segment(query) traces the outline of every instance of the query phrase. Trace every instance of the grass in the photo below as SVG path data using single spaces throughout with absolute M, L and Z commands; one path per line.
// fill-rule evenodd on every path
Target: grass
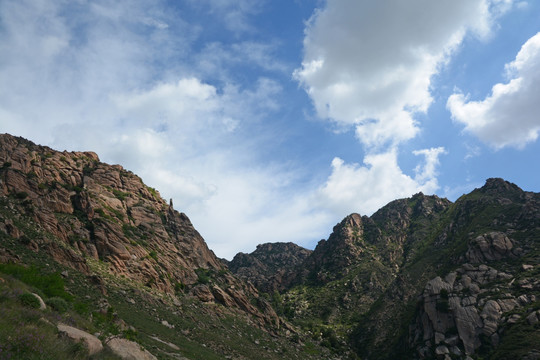
M 0 272 L 11 275 L 16 278 L 27 284 L 35 287 L 44 294 L 49 297 L 56 297 L 71 301 L 73 299 L 72 295 L 66 292 L 64 288 L 64 281 L 60 274 L 56 272 L 54 273 L 46 273 L 43 269 L 39 269 L 34 266 L 27 267 L 17 264 L 0 264 Z
M 82 322 L 82 319 L 76 319 L 70 314 L 62 315 L 51 308 L 43 311 L 36 308 L 39 304 L 36 297 L 29 293 L 40 291 L 3 272 L 0 277 L 0 307 L 2 311 L 0 318 L 0 359 L 50 360 L 48 359 L 89 359 L 88 352 L 82 344 L 75 343 L 67 339 L 59 337 L 55 324 L 59 322 L 71 323 Z M 91 359 L 118 359 L 109 353 L 105 353 L 98 356 L 91 357 Z M 60 298 L 55 298 L 64 301 Z

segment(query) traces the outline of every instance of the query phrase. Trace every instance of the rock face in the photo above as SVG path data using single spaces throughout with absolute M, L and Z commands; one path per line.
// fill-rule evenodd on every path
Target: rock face
M 222 263 L 207 246 L 186 215 L 177 211 L 162 199 L 156 190 L 145 185 L 139 177 L 118 165 L 109 165 L 101 162 L 94 152 L 59 152 L 24 139 L 5 134 L 0 136 L 0 199 L 5 211 L 0 213 L 0 230 L 23 243 L 35 252 L 44 252 L 57 262 L 87 274 L 100 293 L 107 294 L 102 278 L 107 275 L 120 276 L 163 293 L 174 295 L 180 288 L 204 302 L 216 301 L 251 314 L 263 327 L 275 323 L 274 313 L 264 314 L 257 307 L 245 306 L 259 297 L 257 290 L 230 275 Z M 213 292 L 203 287 L 205 282 L 213 282 L 222 290 Z M 16 255 L 0 250 L 0 254 L 7 261 L 17 261 Z M 100 261 L 106 265 L 106 273 L 99 265 Z M 229 294 L 233 301 L 223 295 L 223 291 Z
M 293 243 L 267 243 L 258 245 L 255 251 L 249 254 L 242 253 L 238 253 L 228 265 L 229 269 L 237 276 L 254 284 L 259 290 L 270 293 L 274 291 L 281 291 L 289 287 L 295 279 L 298 268 L 312 252 Z
M 537 312 L 540 283 L 536 278 L 539 269 L 528 264 L 538 264 L 540 251 L 540 195 L 523 191 L 515 185 L 500 179 L 489 179 L 483 187 L 463 196 L 448 209 L 440 221 L 432 223 L 426 237 L 413 249 L 415 256 L 405 260 L 394 282 L 390 284 L 380 299 L 376 309 L 371 309 L 364 320 L 355 330 L 353 337 L 359 352 L 365 356 L 376 359 L 380 358 L 465 359 L 475 356 L 502 358 L 519 358 L 539 350 L 540 332 L 526 320 L 526 314 Z M 517 352 L 515 342 L 520 344 Z M 383 347 L 387 352 L 382 356 Z
M 502 333 L 500 326 L 507 322 L 507 318 L 501 315 L 521 307 L 517 298 L 512 295 L 510 284 L 515 277 L 485 265 L 476 266 L 465 264 L 454 271 L 450 273 L 443 279 L 436 277 L 427 283 L 422 296 L 423 308 L 418 314 L 416 332 L 414 336 L 421 345 L 418 350 L 419 354 L 425 356 L 441 344 L 450 347 L 450 352 L 456 356 L 474 354 L 482 345 L 482 336 L 490 341 L 491 345 L 497 346 L 500 340 L 499 333 Z M 522 295 L 522 304 L 528 304 L 537 298 L 533 295 Z M 488 285 L 498 283 L 496 290 L 497 294 L 493 295 L 495 288 Z M 504 296 L 500 296 L 499 291 L 504 291 Z

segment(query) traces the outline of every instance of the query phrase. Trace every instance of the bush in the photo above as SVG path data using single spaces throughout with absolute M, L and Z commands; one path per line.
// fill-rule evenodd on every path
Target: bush
M 442 300 L 437 301 L 436 304 L 436 309 L 441 312 L 444 313 L 448 313 L 450 312 L 450 308 L 448 300 L 440 299 Z
M 174 287 L 176 292 L 178 293 L 183 292 L 185 288 L 185 284 L 184 284 L 181 282 L 177 282 Z
M 198 276 L 198 280 L 197 280 L 199 284 L 209 284 L 211 280 L 209 274 L 209 270 L 201 268 L 199 268 L 195 270 L 196 275 Z
M 446 301 L 449 297 L 448 290 L 443 288 L 443 289 L 440 290 L 440 296 L 442 299 L 446 299 Z
M 39 309 L 40 305 L 40 303 L 37 297 L 30 293 L 24 293 L 20 295 L 19 296 L 19 301 L 24 305 L 32 308 Z
M 22 192 L 17 192 L 15 195 L 16 198 L 21 200 L 27 198 L 29 196 L 27 192 L 21 191 Z
M 46 300 L 46 304 L 52 308 L 54 310 L 60 313 L 62 313 L 68 310 L 69 306 L 67 302 L 62 298 L 58 297 L 53 297 Z

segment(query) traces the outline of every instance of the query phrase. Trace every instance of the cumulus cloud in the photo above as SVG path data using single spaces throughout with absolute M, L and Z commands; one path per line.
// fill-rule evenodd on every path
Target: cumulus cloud
M 415 151 L 414 155 L 425 155 L 424 163 L 416 168 L 414 178 L 404 174 L 398 164 L 397 151 L 395 148 L 387 152 L 365 156 L 364 165 L 354 164 L 346 164 L 341 158 L 335 158 L 332 162 L 332 173 L 324 186 L 319 189 L 317 199 L 333 210 L 337 214 L 347 214 L 353 212 L 369 215 L 390 201 L 399 198 L 407 197 L 418 192 L 432 193 L 438 189 L 436 166 L 439 161 L 439 156 L 445 152 L 443 148 L 434 148 Z
M 453 119 L 457 122 L 465 125 L 465 130 L 473 134 L 483 141 L 498 149 L 508 146 L 522 148 L 528 143 L 536 140 L 540 131 L 540 118 L 538 114 L 538 106 L 540 90 L 540 32 L 526 41 L 514 60 L 506 65 L 506 71 L 508 79 L 508 83 L 499 83 L 493 86 L 491 93 L 483 100 L 476 101 L 470 100 L 470 96 L 460 93 L 456 93 L 450 96 L 447 102 L 447 108 L 451 111 Z
M 458 46 L 467 32 L 471 32 L 480 37 L 489 37 L 493 19 L 508 9 L 512 0 L 460 0 L 432 1 L 418 0 L 405 2 L 397 0 L 377 2 L 348 0 L 344 1 L 328 0 L 325 7 L 314 14 L 307 25 L 304 43 L 304 56 L 301 68 L 295 71 L 294 76 L 305 88 L 312 100 L 319 116 L 342 123 L 355 125 L 357 137 L 368 147 L 377 147 L 389 143 L 395 144 L 413 138 L 420 130 L 414 118 L 415 112 L 425 112 L 432 101 L 430 90 L 431 78 L 448 59 Z

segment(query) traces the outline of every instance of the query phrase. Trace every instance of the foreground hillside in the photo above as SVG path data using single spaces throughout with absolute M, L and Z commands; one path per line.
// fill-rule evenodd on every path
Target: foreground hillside
M 289 287 L 279 292 L 273 292 L 273 304 L 279 314 L 309 333 L 336 353 L 348 357 L 352 348 L 361 359 L 540 359 L 540 194 L 525 192 L 516 186 L 501 179 L 489 179 L 483 187 L 463 196 L 454 203 L 437 197 L 418 194 L 411 198 L 393 201 L 369 217 L 352 214 L 335 226 L 328 240 L 321 240 L 314 251 L 302 261 L 286 268 Z M 273 268 L 280 254 L 266 256 L 261 250 L 267 248 L 276 249 L 280 247 L 265 245 L 252 254 L 238 254 L 228 266 L 239 276 L 247 279 L 255 278 L 260 289 L 266 286 L 262 269 Z M 275 277 L 269 277 L 266 283 L 275 284 Z
M 311 340 L 303 341 L 303 336 L 277 315 L 267 300 L 251 285 L 233 276 L 209 249 L 186 215 L 175 210 L 172 203 L 166 203 L 155 190 L 145 185 L 140 178 L 120 166 L 102 163 L 93 152 L 59 152 L 10 135 L 0 135 L 0 303 L 3 309 L 9 309 L 10 319 L 20 318 L 29 304 L 22 299 L 35 292 L 47 305 L 43 310 L 32 310 L 34 315 L 19 326 L 33 332 L 45 344 L 53 340 L 50 334 L 63 333 L 59 327 L 65 323 L 90 335 L 95 334 L 106 350 L 91 356 L 96 358 L 107 357 L 117 338 L 133 341 L 132 347 L 142 346 L 148 353 L 149 358 L 170 359 L 221 359 L 225 357 L 237 359 L 328 358 L 328 351 L 319 347 Z M 0 332 L 0 358 L 84 358 L 89 354 L 76 351 L 69 356 L 38 355 L 39 348 L 25 350 L 25 345 L 11 346 L 13 339 L 6 329 Z M 7 320 L 0 327 L 7 327 L 12 320 Z

